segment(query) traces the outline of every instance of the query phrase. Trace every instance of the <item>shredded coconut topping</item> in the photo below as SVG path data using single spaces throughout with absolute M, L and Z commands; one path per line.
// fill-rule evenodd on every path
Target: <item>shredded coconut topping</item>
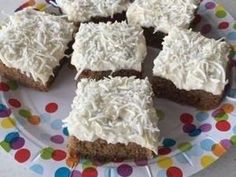
M 146 44 L 141 27 L 130 26 L 125 22 L 120 23 L 116 22 L 112 24 L 110 23 L 101 23 L 97 24 L 91 23 L 85 24 L 81 24 L 80 29 L 75 38 L 75 42 L 73 46 L 74 51 L 71 62 L 77 69 L 78 75 L 85 69 L 89 69 L 93 71 L 104 71 L 109 70 L 116 71 L 122 69 L 132 69 L 137 71 L 141 71 L 141 66 L 147 52 Z
M 155 110 L 153 106 L 151 85 L 148 80 L 135 79 L 135 77 L 115 77 L 97 81 L 93 80 L 83 79 L 78 84 L 76 94 L 78 95 L 73 99 L 72 110 L 68 117 L 64 120 L 65 124 L 68 128 L 70 134 L 78 138 L 79 140 L 92 142 L 99 138 L 113 144 L 120 143 L 128 144 L 129 142 L 133 142 L 149 149 L 156 153 L 157 153 L 159 129 L 158 129 L 157 124 L 158 118 Z
M 199 2 L 199 0 L 135 0 L 130 6 L 127 11 L 127 14 L 128 22 L 132 24 L 140 25 L 144 27 L 154 27 L 156 32 L 157 31 L 161 31 L 165 33 L 169 32 L 173 26 L 185 28 L 188 28 L 190 24 L 194 17 L 194 13 L 196 9 Z
M 117 13 L 122 13 L 122 12 L 127 10 L 129 4 L 129 0 L 57 0 L 57 2 L 58 6 L 62 9 L 64 13 L 68 15 L 68 19 L 74 22 L 83 22 L 88 21 L 93 17 L 107 17 L 112 16 Z
M 74 26 L 66 21 L 60 17 L 51 15 L 43 12 L 39 12 L 29 8 L 24 10 L 17 12 L 12 16 L 10 16 L 8 21 L 4 23 L 0 32 L 0 60 L 8 67 L 18 69 L 29 77 L 31 77 L 36 81 L 41 81 L 44 85 L 48 81 L 49 77 L 53 75 L 53 69 L 58 66 L 60 61 L 64 56 L 64 52 L 67 48 L 67 44 L 71 41 L 73 36 Z
M 170 31 L 168 36 L 164 38 L 163 49 L 155 60 L 154 65 L 153 74 L 170 80 L 175 84 L 177 88 L 187 90 L 204 90 L 211 93 L 215 95 L 220 95 L 224 89 L 224 88 L 227 83 L 226 73 L 230 48 L 226 42 L 222 42 L 221 40 L 209 39 L 203 36 L 199 33 L 192 32 L 191 30 L 179 29 L 175 28 Z

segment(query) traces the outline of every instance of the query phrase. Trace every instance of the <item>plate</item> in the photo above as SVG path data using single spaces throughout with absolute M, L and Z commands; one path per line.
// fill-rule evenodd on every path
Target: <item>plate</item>
M 115 162 L 107 164 L 101 164 L 82 159 L 77 167 L 70 168 L 71 162 L 66 159 L 66 145 L 68 134 L 67 129 L 62 127 L 62 121 L 69 113 L 72 100 L 75 95 L 76 84 L 74 80 L 75 72 L 65 65 L 57 78 L 51 89 L 48 93 L 39 92 L 22 86 L 15 82 L 1 78 L 0 83 L 0 148 L 3 152 L 7 153 L 16 161 L 22 164 L 33 171 L 39 176 L 64 177 L 142 177 L 146 176 L 151 177 L 178 177 L 189 176 L 207 167 L 223 155 L 232 145 L 236 144 L 236 83 L 233 82 L 231 89 L 220 106 L 214 110 L 208 111 L 198 110 L 190 107 L 184 106 L 162 99 L 155 99 L 155 103 L 160 120 L 161 138 L 161 145 L 158 149 L 159 155 L 156 159 L 128 162 Z M 233 75 L 233 81 L 235 81 L 236 47 L 236 23 L 227 11 L 221 6 L 210 0 L 203 0 L 198 10 L 197 16 L 194 22 L 196 26 L 193 30 L 200 31 L 203 35 L 217 39 L 223 38 L 233 46 L 232 58 L 234 65 L 232 69 Z M 30 0 L 22 5 L 13 1 L 5 7 L 3 2 L 3 10 L 8 13 L 13 12 L 29 6 L 34 6 L 36 9 L 57 12 L 57 8 L 49 4 L 49 1 L 39 1 Z M 157 54 L 157 50 L 149 48 L 149 59 L 154 58 Z M 54 6 L 54 1 L 50 1 Z

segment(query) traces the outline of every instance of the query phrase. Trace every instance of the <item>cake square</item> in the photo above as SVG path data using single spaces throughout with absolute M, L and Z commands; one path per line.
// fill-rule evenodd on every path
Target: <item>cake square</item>
M 195 16 L 195 12 L 199 4 L 199 0 L 154 0 L 135 0 L 129 7 L 126 14 L 129 25 L 130 24 L 142 26 L 144 28 L 144 32 L 147 42 L 147 44 L 156 47 L 160 47 L 164 34 L 168 34 L 170 30 L 174 27 L 185 28 L 189 28 L 190 24 Z
M 196 107 L 197 108 L 205 110 L 212 109 L 219 105 L 223 96 L 225 87 L 228 82 L 228 69 L 229 65 L 228 58 L 230 52 L 230 48 L 228 44 L 220 40 L 210 39 L 205 37 L 198 33 L 185 29 L 174 28 L 170 31 L 168 36 L 164 38 L 163 49 L 154 61 L 153 76 L 154 74 L 153 83 L 153 87 L 155 94 L 159 96 L 159 97 L 168 98 L 174 101 Z
M 129 0 L 57 0 L 57 4 L 68 17 L 68 20 L 77 23 L 84 22 L 88 22 L 90 21 L 98 23 L 99 22 L 118 21 L 122 21 L 126 19 L 126 13 L 125 13 L 127 9 L 129 4 Z
M 76 160 L 78 157 L 82 157 L 104 161 L 111 161 L 121 159 L 143 159 L 152 157 L 153 153 L 157 153 L 159 130 L 157 126 L 158 118 L 155 110 L 153 106 L 152 93 L 152 89 L 148 79 L 135 79 L 135 77 L 112 77 L 97 81 L 92 79 L 82 79 L 77 86 L 76 96 L 73 101 L 72 110 L 69 115 L 64 121 L 65 125 L 68 129 L 70 136 L 70 140 L 68 146 L 68 150 L 69 158 Z
M 129 25 L 125 22 L 117 22 L 113 23 L 110 22 L 106 23 L 91 23 L 81 24 L 79 31 L 76 35 L 75 40 L 73 47 L 74 51 L 72 55 L 71 64 L 76 68 L 78 73 L 76 78 L 90 78 L 98 80 L 110 75 L 115 76 L 135 76 L 141 79 L 142 75 L 142 64 L 145 58 L 147 53 L 147 49 L 144 36 L 143 35 L 143 30 L 139 27 Z
M 31 87 L 43 91 L 47 91 L 49 88 L 61 66 L 65 59 L 65 52 L 68 48 L 68 44 L 72 41 L 75 27 L 70 23 L 58 16 L 54 16 L 43 12 L 36 11 L 30 8 L 28 8 L 18 12 L 8 18 L 10 19 L 4 23 L 0 31 L 0 74 L 5 77 L 11 79 L 16 80 L 28 87 Z

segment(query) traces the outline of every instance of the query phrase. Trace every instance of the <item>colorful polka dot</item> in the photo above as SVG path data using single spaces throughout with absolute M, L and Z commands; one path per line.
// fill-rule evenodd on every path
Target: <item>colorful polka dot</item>
M 15 139 L 20 137 L 18 132 L 12 132 L 8 134 L 7 134 L 5 138 L 5 141 L 9 143 L 11 142 Z
M 34 116 L 30 116 L 28 119 L 28 122 L 32 124 L 32 125 L 36 125 L 40 124 L 41 120 L 39 116 L 33 115 Z
M 220 131 L 226 132 L 226 131 L 230 130 L 231 126 L 229 122 L 227 121 L 220 121 L 216 123 L 216 128 Z
M 15 127 L 16 123 L 14 119 L 10 118 L 5 118 L 5 119 L 1 121 L 1 126 L 6 129 L 12 128 Z
M 53 149 L 49 147 L 49 148 L 42 149 L 41 152 L 40 157 L 45 160 L 48 160 L 52 158 L 52 155 L 54 150 Z
M 158 150 L 158 154 L 161 155 L 166 155 L 170 153 L 171 151 L 171 149 L 167 147 L 159 147 Z
M 173 139 L 167 138 L 165 139 L 164 139 L 162 143 L 164 147 L 171 147 L 175 145 L 176 143 L 177 142 Z
M 54 135 L 56 136 L 53 136 L 49 139 L 54 143 L 59 144 L 63 144 L 64 143 L 64 139 L 63 136 L 59 135 Z
M 180 168 L 176 167 L 171 167 L 167 169 L 167 177 L 183 177 L 183 173 Z
M 225 10 L 220 10 L 216 11 L 216 14 L 215 15 L 219 18 L 223 18 L 227 16 L 227 14 Z
M 0 109 L 0 118 L 6 118 L 6 117 L 9 117 L 11 115 L 11 110 L 9 109 L 5 106 L 3 107 L 1 106 L 1 109 Z M 2 105 L 2 104 L 1 104 Z
M 0 142 L 0 145 L 3 149 L 4 150 L 7 152 L 10 152 L 11 150 L 10 143 L 5 141 L 1 141 L 3 142 Z
M 13 99 L 9 99 L 8 102 L 12 107 L 17 108 L 21 107 L 21 104 L 19 100 L 15 99 L 11 98 Z
M 191 114 L 187 113 L 183 113 L 180 117 L 180 121 L 185 124 L 191 124 L 193 121 L 193 116 Z
M 204 132 L 208 132 L 212 129 L 212 125 L 207 123 L 206 124 L 202 124 L 200 127 L 201 131 Z
M 164 169 L 166 169 L 172 166 L 173 164 L 173 160 L 169 157 L 163 157 L 159 158 L 157 162 L 158 166 Z
M 205 4 L 205 7 L 208 9 L 214 9 L 216 6 L 217 5 L 213 2 L 209 2 Z
M 211 151 L 213 146 L 215 143 L 213 140 L 209 139 L 205 139 L 200 142 L 201 148 L 205 150 L 206 151 Z
M 52 159 L 56 161 L 61 161 L 65 159 L 66 157 L 66 152 L 61 150 L 54 150 L 52 154 Z
M 63 133 L 65 136 L 69 136 L 69 133 L 67 127 L 66 127 L 64 128 L 63 129 Z
M 204 155 L 206 156 L 202 156 L 201 159 L 201 165 L 204 169 L 205 168 L 212 164 L 215 160 L 215 158 L 214 157 L 209 155 Z
M 219 157 L 223 155 L 226 151 L 222 145 L 220 144 L 215 144 L 214 146 L 213 144 L 212 150 L 213 154 Z
M 27 149 L 21 149 L 17 151 L 15 155 L 15 160 L 20 163 L 24 163 L 25 162 L 30 158 L 31 154 L 29 150 Z
M 220 144 L 226 149 L 230 149 L 231 145 L 231 143 L 229 139 L 224 139 L 220 141 Z
M 0 82 L 0 91 L 6 92 L 9 91 L 9 87 L 6 83 L 2 82 Z
M 85 169 L 84 169 L 82 173 L 82 177 L 97 177 L 98 175 L 98 173 L 96 169 L 94 168 L 87 168 Z M 121 176 L 123 177 L 122 174 Z
M 196 129 L 188 134 L 190 135 L 188 136 L 194 137 L 199 136 L 201 133 L 202 132 L 201 129 Z
M 124 164 L 120 165 L 117 169 L 118 174 L 122 177 L 128 177 L 132 174 L 133 170 L 131 166 L 127 164 Z M 90 177 L 89 175 L 88 177 Z
M 236 135 L 235 135 L 231 137 L 230 140 L 232 144 L 232 145 L 236 145 Z
M 227 29 L 229 27 L 229 23 L 224 21 L 225 22 L 221 22 L 218 26 L 219 29 Z
M 196 119 L 200 122 L 206 121 L 208 119 L 209 115 L 207 112 L 198 112 L 196 115 Z
M 25 140 L 21 137 L 16 137 L 18 138 L 14 138 L 10 143 L 10 147 L 15 150 L 22 148 L 25 144 Z
M 209 24 L 204 24 L 206 25 L 202 26 L 201 30 L 201 34 L 205 35 L 211 32 L 212 28 L 213 27 Z
M 192 147 L 192 145 L 188 142 L 184 142 L 186 143 L 182 143 L 178 145 L 178 149 L 183 152 L 189 151 Z
M 82 176 L 81 172 L 77 170 L 73 170 L 71 176 L 72 177 L 82 177 Z
M 55 177 L 69 177 L 71 172 L 68 168 L 64 167 L 60 167 L 62 168 L 57 169 L 55 173 Z
M 55 120 L 51 123 L 51 128 L 55 130 L 58 130 L 62 128 L 62 124 L 63 125 L 61 120 L 59 119 Z
M 57 111 L 58 107 L 59 106 L 55 103 L 50 103 L 46 105 L 45 110 L 49 113 L 53 113 Z
M 34 172 L 40 175 L 43 175 L 44 172 L 44 168 L 41 166 L 43 165 L 37 164 L 34 165 L 29 168 Z
M 21 117 L 30 118 L 32 116 L 30 111 L 24 109 L 20 109 L 19 111 L 19 115 L 23 116 Z
M 196 130 L 196 126 L 192 124 L 185 124 L 183 127 L 183 131 L 186 133 L 190 133 Z

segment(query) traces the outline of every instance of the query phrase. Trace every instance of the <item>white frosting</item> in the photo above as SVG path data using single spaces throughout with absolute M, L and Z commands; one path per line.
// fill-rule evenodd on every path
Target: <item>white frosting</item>
M 190 24 L 194 17 L 194 13 L 196 9 L 199 2 L 199 0 L 135 0 L 129 7 L 127 11 L 127 18 L 129 23 L 131 24 L 140 25 L 143 27 L 154 27 L 156 32 L 157 31 L 161 31 L 165 33 L 169 32 L 173 26 L 185 28 L 188 28 Z
M 77 68 L 78 75 L 85 69 L 89 69 L 93 71 L 105 71 L 110 70 L 115 71 L 123 69 L 132 69 L 137 71 L 141 71 L 141 67 L 142 63 L 145 58 L 147 51 L 146 44 L 142 29 L 139 27 L 131 26 L 124 22 L 120 23 L 116 22 L 112 24 L 110 22 L 106 23 L 101 23 L 97 24 L 91 23 L 85 24 L 81 24 L 79 31 L 76 35 L 75 42 L 73 46 L 74 52 L 72 56 L 71 63 L 73 65 Z
M 67 44 L 72 40 L 74 28 L 72 24 L 67 22 L 60 17 L 51 15 L 43 12 L 39 12 L 32 9 L 26 9 L 16 13 L 12 16 L 10 16 L 8 21 L 4 23 L 0 32 L 0 60 L 8 67 L 18 69 L 29 77 L 31 77 L 36 81 L 41 81 L 44 85 L 48 81 L 49 77 L 53 75 L 53 69 L 58 66 L 61 59 L 65 56 L 64 52 L 67 48 Z
M 227 82 L 226 74 L 228 59 L 230 48 L 226 42 L 221 42 L 221 40 L 209 39 L 203 36 L 199 33 L 192 32 L 191 30 L 179 29 L 175 28 L 170 31 L 168 36 L 164 38 L 163 49 L 158 56 L 154 61 L 153 75 L 159 76 L 172 81 L 176 86 L 177 88 L 187 90 L 203 90 L 211 93 L 215 95 L 220 95 L 224 89 Z
M 79 22 L 83 22 L 88 21 L 93 17 L 107 17 L 112 16 L 117 13 L 122 13 L 122 12 L 127 10 L 129 4 L 129 0 L 57 0 L 57 4 L 68 17 L 69 21 Z
M 129 142 L 133 142 L 149 149 L 156 153 L 157 153 L 159 130 L 157 126 L 158 118 L 155 110 L 153 106 L 151 85 L 147 79 L 143 80 L 137 79 L 134 77 L 115 77 L 97 81 L 93 80 L 83 79 L 78 84 L 76 94 L 77 94 L 73 101 L 72 110 L 69 115 L 64 121 L 70 134 L 78 138 L 79 140 L 93 142 L 99 138 L 105 140 L 109 143 L 115 144 L 118 143 L 123 143 L 127 145 Z

